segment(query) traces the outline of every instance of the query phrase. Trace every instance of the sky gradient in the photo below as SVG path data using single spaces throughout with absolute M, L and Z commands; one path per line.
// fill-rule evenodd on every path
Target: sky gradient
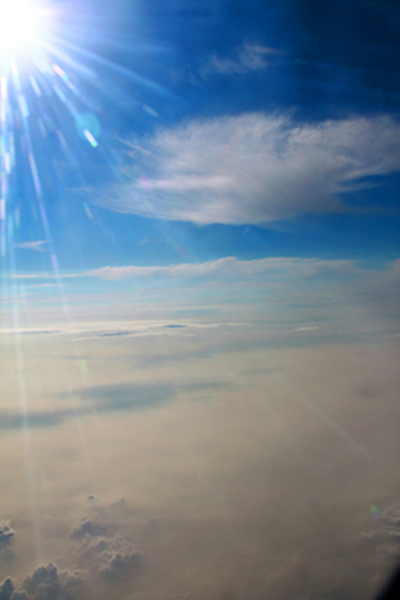
M 323 7 L 309 1 L 273 3 L 193 2 L 190 7 L 179 2 L 152 4 L 119 2 L 112 10 L 104 0 L 94 10 L 89 2 L 78 9 L 73 3 L 52 4 L 55 13 L 40 72 L 37 66 L 20 60 L 19 86 L 28 108 L 25 125 L 13 124 L 15 164 L 9 185 L 7 251 L 2 254 L 6 270 L 52 272 L 51 253 L 55 253 L 61 271 L 71 272 L 104 266 L 155 266 L 184 263 L 198 263 L 230 256 L 247 259 L 281 256 L 363 260 L 383 266 L 398 257 L 399 223 L 398 205 L 400 157 L 399 146 L 398 8 L 392 2 L 359 2 L 347 4 L 345 12 L 329 3 Z M 26 136 L 30 137 L 40 188 L 38 200 L 26 148 Z M 16 80 L 10 77 L 9 98 L 21 110 Z M 83 131 L 96 137 L 96 148 L 90 144 Z

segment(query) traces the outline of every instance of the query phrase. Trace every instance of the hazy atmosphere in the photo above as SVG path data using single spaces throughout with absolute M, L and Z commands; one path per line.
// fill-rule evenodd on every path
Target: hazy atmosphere
M 400 235 L 399 7 L 389 0 L 353 0 L 349 2 L 205 0 L 135 1 L 15 0 L 11 7 L 0 0 L 0 252 L 1 258 L 0 399 L 0 600 L 292 600 L 372 600 L 400 559 L 400 406 Z

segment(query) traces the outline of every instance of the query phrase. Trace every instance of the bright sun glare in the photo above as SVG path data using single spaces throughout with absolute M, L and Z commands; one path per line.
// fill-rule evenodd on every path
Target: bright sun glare
M 0 49 L 3 54 L 18 52 L 28 50 L 38 37 L 40 22 L 40 12 L 38 7 L 33 0 L 0 0 Z

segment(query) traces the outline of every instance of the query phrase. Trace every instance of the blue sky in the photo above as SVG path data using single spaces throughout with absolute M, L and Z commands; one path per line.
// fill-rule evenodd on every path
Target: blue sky
M 259 260 L 273 256 L 358 261 L 361 266 L 382 268 L 399 257 L 400 124 L 398 116 L 400 94 L 399 59 L 400 8 L 393 2 L 380 0 L 322 3 L 310 0 L 274 2 L 210 1 L 103 2 L 48 2 L 55 15 L 44 54 L 35 63 L 22 56 L 17 61 L 19 83 L 6 61 L 1 64 L 8 83 L 7 137 L 13 136 L 14 156 L 11 172 L 7 174 L 7 215 L 4 222 L 3 273 L 78 273 L 106 267 L 158 266 L 209 262 L 232 256 L 238 260 Z M 34 157 L 39 187 L 34 181 L 29 153 Z

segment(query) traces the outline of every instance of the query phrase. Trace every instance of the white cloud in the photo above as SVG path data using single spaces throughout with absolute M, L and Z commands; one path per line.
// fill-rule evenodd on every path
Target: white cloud
M 231 256 L 200 263 L 187 263 L 173 264 L 166 266 L 141 266 L 131 265 L 119 267 L 107 266 L 90 271 L 62 274 L 60 279 L 77 279 L 89 277 L 96 277 L 108 281 L 116 281 L 125 279 L 144 278 L 198 279 L 205 278 L 219 279 L 232 278 L 236 280 L 245 279 L 279 279 L 288 275 L 303 278 L 310 278 L 336 274 L 340 276 L 352 276 L 362 273 L 367 273 L 367 269 L 360 269 L 353 260 L 322 260 L 318 258 L 282 257 L 272 257 L 250 260 L 241 260 Z M 12 274 L 11 278 L 24 281 L 28 285 L 31 280 L 34 286 L 38 285 L 35 281 L 40 280 L 54 279 L 54 273 L 38 273 L 36 274 Z M 397 265 L 400 261 L 390 263 L 389 271 L 384 271 L 391 280 L 400 270 Z
M 189 221 L 200 224 L 261 224 L 276 220 L 290 219 L 305 213 L 331 213 L 352 210 L 339 196 L 344 193 L 366 188 L 371 184 L 366 178 L 400 171 L 400 124 L 388 117 L 372 118 L 354 118 L 311 124 L 295 124 L 289 117 L 252 113 L 235 116 L 193 121 L 170 130 L 161 130 L 152 138 L 139 142 L 144 151 L 135 153 L 134 172 L 127 183 L 121 184 L 110 192 L 99 197 L 95 201 L 114 210 L 168 220 Z
M 234 56 L 229 58 L 225 57 L 220 57 L 214 54 L 209 59 L 203 66 L 200 72 L 203 78 L 207 78 L 209 75 L 218 74 L 244 74 L 252 71 L 265 70 L 270 64 L 268 58 L 275 55 L 281 54 L 281 51 L 261 45 L 245 42 L 237 51 Z
M 46 247 L 48 243 L 48 240 L 37 240 L 33 241 L 30 241 L 19 243 L 14 244 L 14 247 L 30 250 L 38 252 L 48 252 L 48 248 Z
M 144 277 L 149 277 L 185 279 L 212 278 L 256 279 L 268 277 L 269 280 L 284 277 L 289 274 L 298 277 L 313 277 L 320 276 L 326 273 L 337 273 L 341 275 L 356 274 L 358 269 L 353 261 L 347 260 L 321 260 L 317 258 L 304 259 L 300 258 L 266 258 L 247 261 L 239 260 L 234 257 L 228 257 L 197 264 L 185 263 L 176 265 L 145 267 L 136 266 L 114 267 L 109 266 L 81 274 L 85 276 L 92 276 L 111 281 Z

